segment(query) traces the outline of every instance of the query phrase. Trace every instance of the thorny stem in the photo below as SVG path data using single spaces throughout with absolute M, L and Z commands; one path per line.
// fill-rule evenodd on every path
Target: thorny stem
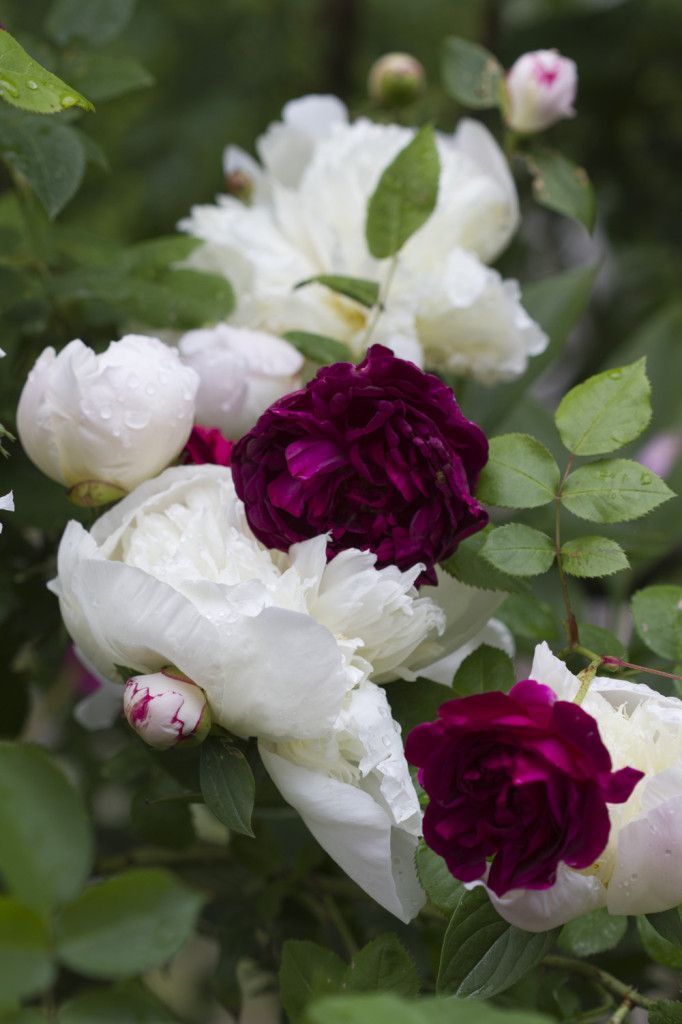
M 548 955 L 540 962 L 547 967 L 583 975 L 599 985 L 617 997 L 624 1002 L 627 1000 L 631 1008 L 635 1005 L 648 1009 L 654 1006 L 655 1000 L 641 995 L 633 988 L 594 964 L 557 955 Z M 623 1020 L 623 1016 L 611 1018 L 616 1021 Z
M 396 253 L 391 260 L 384 283 L 377 301 L 372 311 L 363 340 L 362 345 L 363 349 L 367 348 L 372 335 L 382 314 L 385 310 L 385 306 L 391 287 L 398 263 L 398 254 Z
M 597 660 L 599 663 L 598 667 L 611 671 L 621 668 L 625 668 L 635 672 L 640 672 L 682 682 L 682 675 L 666 672 L 662 670 L 629 662 L 625 660 L 609 655 L 601 655 L 577 643 L 564 648 L 559 655 L 563 658 L 572 653 L 580 654 L 592 661 Z
M 561 499 L 564 485 L 573 467 L 575 456 L 571 454 L 560 482 L 555 497 L 555 550 L 563 598 L 566 614 L 566 626 L 568 642 L 571 648 L 576 648 L 579 642 L 579 635 L 577 623 L 572 608 L 566 575 L 562 566 L 561 559 Z

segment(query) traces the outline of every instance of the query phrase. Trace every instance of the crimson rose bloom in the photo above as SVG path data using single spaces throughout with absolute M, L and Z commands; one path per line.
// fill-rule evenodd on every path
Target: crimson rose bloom
M 489 692 L 448 702 L 439 708 L 437 721 L 416 726 L 406 740 L 406 757 L 419 768 L 419 782 L 431 799 L 424 818 L 424 838 L 428 846 L 444 858 L 451 873 L 463 882 L 482 878 L 492 857 L 487 886 L 499 896 L 514 888 L 543 889 L 553 886 L 560 861 L 577 870 L 592 865 L 607 844 L 611 825 L 606 803 L 625 803 L 643 773 L 630 767 L 613 772 L 610 756 L 600 737 L 596 720 L 576 704 L 559 700 L 550 688 L 530 679 L 517 683 L 509 693 Z
M 307 386 L 276 401 L 233 449 L 232 470 L 237 493 L 244 502 L 250 528 L 267 547 L 287 550 L 292 543 L 330 532 L 329 557 L 349 547 L 376 552 L 378 567 L 394 564 L 404 571 L 421 561 L 427 567 L 418 582 L 436 583 L 434 564 L 452 554 L 461 540 L 484 527 L 488 520 L 487 513 L 471 493 L 488 458 L 488 444 L 482 430 L 463 416 L 449 387 L 408 361 L 396 357 L 385 346 L 373 345 L 362 364 L 338 363 L 321 369 Z
M 194 426 L 183 450 L 183 463 L 188 464 L 215 464 L 225 466 L 230 466 L 233 442 L 229 440 L 216 428 L 208 428 L 200 426 Z

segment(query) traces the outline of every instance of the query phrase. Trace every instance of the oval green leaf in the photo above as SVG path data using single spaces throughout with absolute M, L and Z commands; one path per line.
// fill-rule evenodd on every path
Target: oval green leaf
M 465 658 L 456 673 L 452 685 L 454 696 L 466 696 L 494 690 L 508 691 L 514 684 L 514 668 L 511 658 L 503 651 L 495 647 L 483 644 Z
M 555 548 L 550 538 L 545 534 L 533 528 L 520 524 L 513 523 L 491 530 L 481 550 L 481 556 L 498 569 L 509 574 L 519 576 L 534 576 L 548 571 L 555 559 Z
M 596 213 L 596 204 L 594 192 L 586 171 L 575 164 L 558 151 L 545 148 L 536 148 L 525 155 L 528 167 L 533 177 L 533 194 L 539 204 L 577 220 L 590 232 L 594 229 Z
M 178 1018 L 173 1015 L 148 991 L 138 982 L 121 984 L 111 988 L 99 988 L 81 992 L 63 1004 L 59 1009 L 58 1024 L 178 1024 Z
M 584 519 L 605 524 L 627 521 L 639 518 L 674 496 L 673 492 L 662 479 L 646 467 L 632 460 L 620 459 L 609 459 L 583 466 L 573 472 L 567 479 L 562 490 L 562 504 L 574 514 Z
M 55 973 L 50 947 L 50 937 L 45 923 L 36 911 L 9 897 L 0 896 L 0 1009 L 11 1008 L 19 1001 L 42 992 L 52 983 Z
M 563 927 L 559 935 L 558 944 L 561 949 L 574 956 L 581 957 L 591 956 L 614 948 L 624 936 L 627 928 L 627 917 L 610 915 L 605 907 L 582 916 L 571 921 Z
M 350 349 L 344 342 L 325 336 L 303 331 L 289 331 L 282 336 L 307 358 L 321 365 L 328 365 L 338 362 L 354 362 L 354 358 Z
M 482 472 L 476 495 L 483 503 L 510 508 L 533 508 L 545 505 L 554 499 L 559 485 L 560 471 L 553 456 L 543 444 L 528 434 L 512 433 L 490 439 L 489 460 Z
M 48 910 L 71 899 L 79 893 L 86 881 L 90 868 L 92 853 L 92 837 L 84 804 L 79 794 L 47 754 L 38 748 L 2 741 L 0 749 L 0 871 L 10 893 L 37 910 Z
M 0 158 L 14 171 L 23 176 L 51 218 L 56 217 L 76 193 L 82 180 L 86 164 L 86 154 L 81 134 L 74 128 L 61 122 L 4 110 L 0 112 Z
M 580 578 L 594 578 L 608 576 L 629 567 L 629 561 L 624 551 L 618 543 L 608 538 L 596 536 L 586 536 L 568 542 L 561 546 L 561 566 L 566 573 Z
M 24 110 L 42 114 L 60 112 L 77 106 L 87 111 L 94 111 L 94 106 L 88 99 L 43 67 L 29 55 L 7 30 L 1 29 L 0 34 L 0 97 L 11 105 Z
M 365 233 L 370 254 L 379 259 L 394 256 L 405 243 L 426 221 L 434 210 L 438 195 L 440 164 L 433 128 L 428 124 L 420 129 L 412 140 L 396 157 L 384 171 L 368 204 Z
M 199 911 L 204 901 L 203 895 L 189 888 L 170 872 L 162 869 L 134 869 L 110 878 L 91 887 L 63 911 L 57 923 L 57 949 L 59 958 L 68 967 L 88 977 L 111 979 L 136 975 L 161 965 L 176 953 L 192 934 Z
M 228 740 L 218 737 L 210 737 L 201 745 L 200 762 L 200 782 L 202 794 L 209 809 L 230 830 L 253 837 L 254 833 L 251 824 L 251 820 L 255 796 L 255 782 L 252 770 L 243 752 Z
M 431 902 L 435 906 L 445 914 L 450 915 L 456 908 L 465 891 L 462 884 L 451 875 L 444 860 L 423 843 L 422 839 L 417 851 L 416 860 L 417 871 L 420 882 Z
M 502 100 L 504 85 L 504 70 L 493 54 L 480 45 L 459 37 L 451 37 L 445 40 L 441 66 L 441 73 L 444 89 L 452 97 L 467 106 L 478 109 L 482 109 L 499 106 Z
M 682 660 L 682 586 L 672 585 L 655 585 L 636 592 L 632 599 L 631 605 L 634 622 L 638 635 L 649 648 L 662 657 L 672 661 Z
M 555 421 L 563 443 L 571 452 L 582 456 L 606 454 L 619 448 L 638 437 L 646 427 L 651 417 L 650 387 L 645 368 L 646 362 L 643 358 L 630 365 L 602 372 L 577 385 L 564 396 L 556 411 Z

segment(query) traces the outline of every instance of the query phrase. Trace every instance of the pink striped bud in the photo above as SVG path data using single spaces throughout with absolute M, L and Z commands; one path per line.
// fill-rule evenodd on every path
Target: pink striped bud
M 209 732 L 211 725 L 210 709 L 202 689 L 175 669 L 168 668 L 161 672 L 131 677 L 126 683 L 123 700 L 124 713 L 130 725 L 147 744 L 157 749 L 167 749 L 190 740 L 201 742 Z

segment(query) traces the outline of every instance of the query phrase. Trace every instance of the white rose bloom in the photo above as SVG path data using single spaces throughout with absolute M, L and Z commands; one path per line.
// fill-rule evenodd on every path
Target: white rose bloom
M 289 555 L 268 551 L 250 532 L 228 469 L 206 465 L 175 467 L 143 485 L 98 520 L 89 534 L 75 521 L 68 525 L 59 548 L 58 577 L 54 584 L 66 626 L 86 660 L 105 677 L 116 679 L 116 664 L 149 674 L 172 664 L 206 692 L 215 721 L 238 734 L 290 738 L 315 737 L 332 724 L 347 691 L 374 673 L 373 658 L 382 671 L 411 656 L 428 636 L 444 629 L 444 614 L 431 599 L 419 597 L 412 587 L 418 568 L 409 573 L 373 568 L 374 556 L 353 551 L 339 565 L 325 563 L 325 536 L 296 544 Z
M 200 383 L 196 398 L 195 419 L 200 425 L 219 428 L 226 437 L 238 439 L 250 429 L 269 405 L 282 396 L 301 386 L 300 372 L 304 361 L 299 352 L 284 339 L 262 332 L 221 324 L 213 328 L 193 330 L 183 335 L 178 345 L 182 360 L 197 373 Z
M 645 685 L 609 678 L 595 677 L 582 704 L 583 709 L 597 720 L 601 738 L 612 757 L 614 771 L 629 766 L 646 773 L 625 803 L 607 805 L 612 827 L 608 845 L 593 866 L 577 871 L 561 864 L 556 883 L 546 891 L 514 890 L 502 897 L 489 894 L 500 915 L 513 924 L 530 931 L 545 931 L 602 906 L 615 915 L 636 915 L 664 911 L 682 903 L 682 700 L 664 696 Z M 580 686 L 579 680 L 551 652 L 546 643 L 538 645 L 529 677 L 552 688 L 561 700 L 574 700 Z
M 192 265 L 226 275 L 233 283 L 238 299 L 232 322 L 280 335 L 295 328 L 344 340 L 358 356 L 365 350 L 369 310 L 319 284 L 293 290 L 299 281 L 321 274 L 342 274 L 384 282 L 389 271 L 389 261 L 373 259 L 366 247 L 364 232 L 367 203 L 384 169 L 413 136 L 412 129 L 360 119 L 351 125 L 333 97 L 325 98 L 331 106 L 324 122 L 322 96 L 296 101 L 298 123 L 294 126 L 289 115 L 268 132 L 258 147 L 265 160 L 250 207 L 230 196 L 220 197 L 216 206 L 196 206 L 181 227 L 205 242 L 189 259 Z M 518 223 L 518 198 L 505 159 L 489 132 L 480 123 L 464 120 L 453 136 L 437 135 L 441 174 L 436 211 L 402 249 L 386 302 L 372 339 L 390 345 L 398 354 L 422 364 L 452 367 L 488 382 L 518 376 L 525 368 L 528 357 L 544 349 L 548 339 L 522 308 L 515 282 L 503 282 L 484 266 L 505 248 Z M 466 287 L 458 288 L 454 278 L 468 258 Z M 277 159 L 266 142 L 278 139 Z M 305 122 L 307 143 L 296 142 Z M 478 326 L 475 341 L 470 338 L 472 320 Z
M 131 335 L 113 343 L 99 356 L 79 340 L 72 341 L 57 354 L 53 348 L 45 349 L 32 369 L 20 397 L 17 413 L 18 435 L 31 461 L 50 478 L 68 487 L 87 481 L 100 481 L 127 491 L 158 473 L 180 453 L 190 433 L 194 416 L 194 402 L 199 380 L 193 370 L 182 364 L 177 353 L 155 338 Z
M 295 742 L 259 742 L 259 748 L 265 766 L 284 798 L 297 810 L 316 839 L 352 879 L 386 909 L 406 923 L 414 917 L 426 901 L 415 872 L 414 860 L 422 823 L 419 804 L 405 759 L 399 725 L 393 721 L 385 690 L 368 681 L 348 694 L 334 727 L 320 739 Z

